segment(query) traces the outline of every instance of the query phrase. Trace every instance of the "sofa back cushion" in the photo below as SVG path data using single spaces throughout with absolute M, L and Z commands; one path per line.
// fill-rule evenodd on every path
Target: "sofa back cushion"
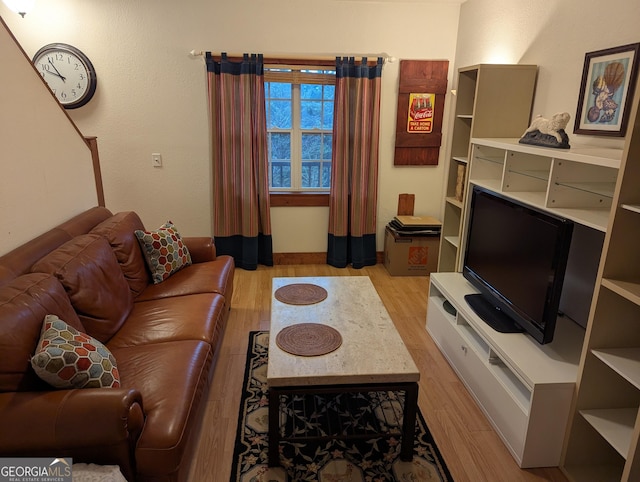
M 34 273 L 20 276 L 0 288 L 0 392 L 27 391 L 51 388 L 38 378 L 30 364 L 30 359 L 36 349 L 45 317 L 49 314 L 56 315 L 78 330 L 84 331 L 84 327 L 75 312 L 63 287 L 57 279 L 50 275 L 42 273 Z
M 129 286 L 135 297 L 139 295 L 151 282 L 144 257 L 134 232 L 138 230 L 144 230 L 144 226 L 138 215 L 134 212 L 129 211 L 115 214 L 92 229 L 91 233 L 100 235 L 107 239 L 114 252 Z
M 64 287 L 87 333 L 103 343 L 107 342 L 121 327 L 133 307 L 133 296 L 121 270 L 115 255 L 106 239 L 96 234 L 86 234 L 77 237 L 61 246 L 34 264 L 32 271 L 49 273 L 58 278 Z
M 74 237 L 78 235 L 87 233 L 92 228 L 112 215 L 110 211 L 103 207 L 94 207 L 81 213 L 21 245 L 0 257 L 0 266 L 6 268 L 5 272 L 12 272 L 14 277 L 31 272 L 31 268 L 38 260 Z

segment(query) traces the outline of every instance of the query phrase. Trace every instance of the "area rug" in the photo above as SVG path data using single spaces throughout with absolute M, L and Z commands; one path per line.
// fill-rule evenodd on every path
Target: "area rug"
M 348 395 L 295 397 L 287 401 L 283 413 L 287 414 L 284 426 L 288 432 L 312 433 L 324 431 L 328 420 L 348 426 L 354 422 L 365 432 L 375 430 L 389 431 L 386 437 L 324 441 L 281 441 L 281 467 L 268 468 L 268 396 L 266 383 L 269 337 L 268 331 L 250 332 L 245 374 L 231 474 L 231 482 L 406 482 L 453 482 L 452 478 L 419 410 L 417 415 L 413 462 L 400 461 L 400 437 L 394 434 L 401 428 L 404 393 L 400 392 L 380 392 L 358 395 L 349 395 L 349 400 L 339 399 Z M 303 409 L 307 414 L 303 417 L 299 415 Z

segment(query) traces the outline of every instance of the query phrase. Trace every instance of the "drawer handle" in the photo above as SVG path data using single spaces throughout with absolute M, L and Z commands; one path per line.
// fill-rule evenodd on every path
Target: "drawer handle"
M 461 345 L 461 349 L 466 356 L 467 353 L 467 347 L 463 345 Z

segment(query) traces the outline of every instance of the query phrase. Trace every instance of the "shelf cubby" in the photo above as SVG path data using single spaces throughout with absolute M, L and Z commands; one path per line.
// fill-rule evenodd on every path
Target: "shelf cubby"
M 563 471 L 569 476 L 569 480 L 578 481 L 620 482 L 624 468 L 625 460 L 601 434 L 583 417 L 581 416 L 574 421 L 572 426 L 574 436 L 579 437 L 581 442 L 580 446 L 572 446 L 568 455 L 570 462 L 564 461 Z
M 551 164 L 551 159 L 534 155 L 527 153 L 508 151 L 506 154 L 506 163 L 502 188 L 506 192 L 513 191 L 518 192 L 522 191 L 527 192 L 545 192 L 548 184 Z

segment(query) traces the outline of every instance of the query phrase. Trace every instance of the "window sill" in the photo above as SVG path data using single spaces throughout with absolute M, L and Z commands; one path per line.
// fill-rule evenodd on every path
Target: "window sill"
M 304 207 L 325 206 L 329 206 L 329 193 L 321 192 L 287 192 L 285 193 L 270 193 L 270 203 L 271 207 Z

